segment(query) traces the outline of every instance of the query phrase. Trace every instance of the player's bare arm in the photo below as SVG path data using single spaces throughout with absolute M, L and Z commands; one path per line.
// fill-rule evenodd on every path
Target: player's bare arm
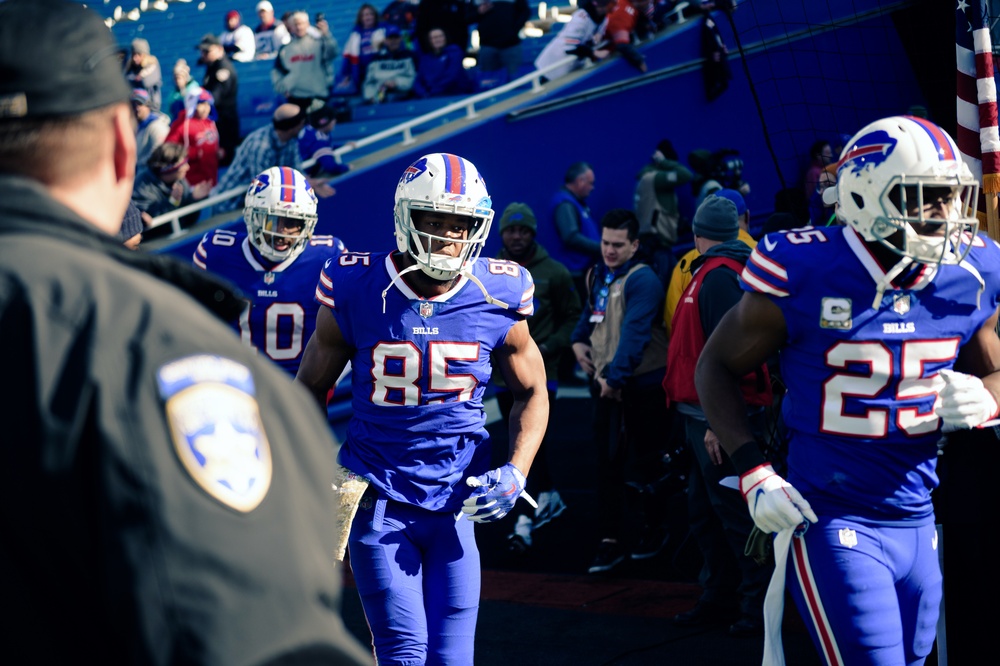
M 724 450 L 731 455 L 742 445 L 754 439 L 746 415 L 746 406 L 739 389 L 739 378 L 758 367 L 785 342 L 786 324 L 780 310 L 767 296 L 748 291 L 736 305 L 726 313 L 706 343 L 696 369 L 696 384 L 699 396 L 709 396 L 701 401 L 712 430 L 719 439 Z
M 510 436 L 509 460 L 526 476 L 545 433 L 549 409 L 545 370 L 542 356 L 530 335 L 526 321 L 521 320 L 510 329 L 502 346 L 497 348 L 494 357 L 514 397 L 509 426 Z
M 296 380 L 305 386 L 312 394 L 320 406 L 325 409 L 328 391 L 343 371 L 353 354 L 353 349 L 345 340 L 337 322 L 331 311 L 326 306 L 320 306 L 317 315 L 316 330 L 307 343 L 297 375 Z

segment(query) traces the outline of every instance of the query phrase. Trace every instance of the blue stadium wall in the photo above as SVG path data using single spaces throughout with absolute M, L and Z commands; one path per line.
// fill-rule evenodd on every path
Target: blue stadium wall
M 905 111 L 913 104 L 929 105 L 908 55 L 906 17 L 926 3 L 901 2 L 801 3 L 755 0 L 743 3 L 732 17 L 747 57 L 743 65 L 733 31 L 724 15 L 715 13 L 730 53 L 731 78 L 728 90 L 712 102 L 706 101 L 699 58 L 702 20 L 693 20 L 642 48 L 649 66 L 645 78 L 621 59 L 594 68 L 571 85 L 542 93 L 504 115 L 477 122 L 441 139 L 372 166 L 350 172 L 335 181 L 337 196 L 321 201 L 318 232 L 336 234 L 353 250 L 376 251 L 392 249 L 392 211 L 395 186 L 401 170 L 424 153 L 449 151 L 471 159 L 482 171 L 498 213 L 513 200 L 530 204 L 543 224 L 548 220 L 549 201 L 569 164 L 580 159 L 593 164 L 597 183 L 589 203 L 597 217 L 614 207 L 631 207 L 636 174 L 662 138 L 670 138 L 682 158 L 695 149 L 738 148 L 746 164 L 745 177 L 752 187 L 747 205 L 761 217 L 773 211 L 774 196 L 781 188 L 799 186 L 808 148 L 815 139 L 850 135 L 872 119 Z M 532 107 L 570 99 L 569 106 L 528 114 Z M 167 250 L 189 259 L 193 240 Z M 495 230 L 485 252 L 491 254 L 499 248 L 499 235 Z M 691 205 L 686 187 L 684 205 Z

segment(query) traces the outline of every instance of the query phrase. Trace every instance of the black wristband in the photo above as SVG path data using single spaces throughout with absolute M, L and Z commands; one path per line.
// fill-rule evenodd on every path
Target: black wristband
M 737 472 L 741 476 L 747 472 L 767 462 L 760 449 L 756 441 L 751 440 L 738 447 L 729 457 Z

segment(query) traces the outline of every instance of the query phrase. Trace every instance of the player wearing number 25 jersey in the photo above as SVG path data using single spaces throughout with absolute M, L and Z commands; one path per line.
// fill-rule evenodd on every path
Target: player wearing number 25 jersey
M 779 534 L 775 541 L 776 570 L 771 590 L 787 582 L 825 664 L 922 664 L 931 649 L 942 594 L 931 492 L 938 484 L 936 461 L 941 428 L 973 428 L 998 415 L 1000 342 L 994 332 L 1000 295 L 1000 246 L 978 232 L 975 215 L 977 183 L 961 161 L 955 142 L 935 124 L 916 117 L 891 117 L 866 125 L 846 146 L 838 164 L 837 215 L 845 227 L 795 230 L 768 235 L 759 243 L 741 275 L 745 296 L 717 327 L 699 359 L 696 381 L 710 422 L 741 476 L 741 487 L 757 528 Z M 790 433 L 787 481 L 764 461 L 736 407 L 735 379 L 779 349 L 782 376 L 788 387 L 782 411 Z M 765 664 L 781 663 L 780 643 L 774 631 L 780 624 L 780 594 L 769 594 L 766 604 Z
M 242 340 L 295 376 L 305 345 L 315 328 L 317 308 L 313 299 L 317 277 L 326 261 L 346 252 L 344 244 L 334 236 L 312 234 L 316 224 L 316 197 L 304 176 L 290 167 L 272 167 L 255 178 L 246 195 L 244 214 L 248 232 L 217 229 L 206 234 L 193 253 L 194 264 L 228 279 L 239 287 L 252 302 L 240 319 L 236 328 Z
M 472 162 L 451 154 L 430 154 L 406 168 L 396 188 L 395 223 L 397 251 L 390 254 L 348 254 L 326 262 L 315 294 L 321 307 L 297 377 L 322 404 L 327 389 L 348 361 L 352 363 L 353 414 L 338 462 L 369 482 L 347 537 L 352 569 L 371 631 L 379 665 L 429 664 L 464 666 L 475 663 L 473 650 L 480 589 L 479 557 L 473 524 L 497 520 L 507 514 L 523 491 L 527 473 L 543 436 L 549 410 L 543 359 L 529 334 L 525 318 L 533 312 L 533 285 L 529 272 L 514 262 L 478 258 L 493 220 L 492 204 L 481 176 Z M 491 454 L 482 396 L 496 362 L 514 395 L 507 464 L 490 471 Z

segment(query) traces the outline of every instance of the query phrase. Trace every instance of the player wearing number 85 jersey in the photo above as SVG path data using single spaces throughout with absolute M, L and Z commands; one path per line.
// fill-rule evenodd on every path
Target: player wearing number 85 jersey
M 327 259 L 346 253 L 345 245 L 335 236 L 312 234 L 317 222 L 317 199 L 304 175 L 289 167 L 272 167 L 258 175 L 250 185 L 245 198 L 244 219 L 248 232 L 216 229 L 206 234 L 193 253 L 194 264 L 228 279 L 241 288 L 251 302 L 240 318 L 236 329 L 242 340 L 294 376 L 297 372 L 305 345 L 315 328 L 316 308 L 313 298 L 317 276 Z
M 397 253 L 349 254 L 327 261 L 316 290 L 320 307 L 316 331 L 309 342 L 297 377 L 320 401 L 347 361 L 353 364 L 353 414 L 339 460 L 343 466 L 371 482 L 353 522 L 348 542 L 352 569 L 372 634 L 378 664 L 433 664 L 463 666 L 474 663 L 473 647 L 480 588 L 479 557 L 472 522 L 502 519 L 518 498 L 546 427 L 548 403 L 542 357 L 529 334 L 525 318 L 533 312 L 531 274 L 514 262 L 478 258 L 494 217 L 490 199 L 477 167 L 459 156 L 433 153 L 407 167 L 397 185 L 395 213 Z M 482 396 L 492 373 L 491 352 L 515 397 L 510 426 L 509 463 L 489 472 L 491 455 Z
M 787 581 L 818 650 L 828 664 L 922 664 L 932 646 L 942 587 L 931 493 L 937 485 L 936 460 L 941 427 L 974 427 L 996 415 L 1000 383 L 1000 342 L 994 332 L 1000 295 L 1000 246 L 977 232 L 975 214 L 977 183 L 961 161 L 954 141 L 934 124 L 916 117 L 891 117 L 867 125 L 847 144 L 838 164 L 837 214 L 846 226 L 768 234 L 756 248 L 742 273 L 743 298 L 718 325 L 699 359 L 696 381 L 708 418 L 741 475 L 741 486 L 758 529 L 780 533 L 774 543 L 777 566 L 772 588 Z M 742 417 L 735 381 L 778 349 L 787 392 L 782 409 L 790 434 L 787 481 L 764 463 Z M 764 663 L 781 663 L 778 607 L 771 606 Z

